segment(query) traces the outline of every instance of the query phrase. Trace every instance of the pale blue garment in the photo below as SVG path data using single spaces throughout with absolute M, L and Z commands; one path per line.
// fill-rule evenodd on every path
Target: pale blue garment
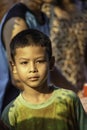
M 45 14 L 43 14 L 45 19 L 45 24 L 41 25 L 38 23 L 35 17 L 31 12 L 27 11 L 25 15 L 25 18 L 27 23 L 30 29 L 31 28 L 36 29 L 44 33 L 48 36 L 49 36 L 50 30 L 49 25 L 49 21 Z
M 8 63 L 6 53 L 4 48 L 2 44 L 2 43 L 1 39 L 2 41 L 1 37 L 1 33 L 2 23 L 0 26 L 0 113 L 1 115 L 1 110 L 4 96 L 5 92 L 9 79 L 9 74 Z M 2 22 L 3 24 L 3 21 Z

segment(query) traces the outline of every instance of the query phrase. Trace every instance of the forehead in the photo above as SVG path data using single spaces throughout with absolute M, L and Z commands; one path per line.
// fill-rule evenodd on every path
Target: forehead
M 16 55 L 21 55 L 19 54 L 23 55 L 34 56 L 39 55 L 37 56 L 42 55 L 46 55 L 47 54 L 46 47 L 38 46 L 32 45 L 34 46 L 31 45 L 26 47 L 21 48 L 17 48 L 16 51 Z
M 26 60 L 28 59 L 29 60 L 35 60 L 39 58 L 44 58 L 48 59 L 48 57 L 49 57 L 45 47 L 37 46 L 29 46 L 27 47 L 22 48 L 18 48 L 17 47 L 16 52 L 14 56 L 15 60 L 23 60 L 21 59 Z

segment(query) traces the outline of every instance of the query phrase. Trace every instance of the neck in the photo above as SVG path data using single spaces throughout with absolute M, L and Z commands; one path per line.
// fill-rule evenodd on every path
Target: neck
M 24 92 L 23 90 L 22 95 L 25 100 L 35 104 L 41 103 L 48 99 L 52 94 L 53 90 L 53 87 L 45 86 L 41 86 L 37 88 L 36 89 L 28 87 L 25 87 L 28 89 L 24 89 Z

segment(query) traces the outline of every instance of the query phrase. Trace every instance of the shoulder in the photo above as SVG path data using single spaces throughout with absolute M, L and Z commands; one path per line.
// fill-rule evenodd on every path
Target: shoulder
M 1 22 L 1 28 L 0 26 L 1 30 L 0 29 L 1 33 L 1 40 L 3 45 L 6 46 L 6 44 L 9 44 L 10 40 L 11 39 L 14 32 L 12 31 L 16 30 L 15 33 L 17 32 L 17 33 L 21 31 L 19 30 L 22 30 L 26 28 L 27 28 L 27 24 L 25 18 L 26 11 L 29 9 L 25 6 L 25 5 L 21 3 L 18 3 L 11 7 L 7 13 L 6 13 Z
M 10 19 L 14 17 L 19 17 L 24 18 L 25 16 L 25 14 L 28 9 L 24 4 L 20 3 L 17 3 L 13 5 L 4 16 L 2 19 L 1 23 L 3 23 L 3 25 Z
M 78 100 L 79 99 L 75 92 L 74 92 L 71 90 L 60 88 L 58 89 L 56 89 L 56 93 L 58 96 L 59 97 L 64 100 L 67 101 L 71 102 L 72 100 L 72 102 Z
M 12 17 L 20 17 L 18 16 L 23 17 L 24 17 L 25 13 L 28 9 L 25 5 L 21 3 L 16 3 L 18 4 L 13 5 L 9 10 L 7 13 L 7 15 L 6 20 L 10 19 Z
M 69 110 L 72 109 L 76 111 L 77 109 L 82 108 L 82 106 L 79 98 L 73 91 L 60 88 L 55 90 L 56 91 L 54 97 L 56 97 L 55 100 L 56 103 L 59 103 L 57 104 L 63 107 L 69 108 Z
M 15 113 L 17 108 L 18 108 L 18 101 L 19 97 L 20 96 L 16 97 L 16 99 L 10 102 L 5 108 L 2 113 L 2 117 L 1 115 L 2 119 L 3 119 L 6 115 L 7 117 L 10 112 Z M 13 113 L 13 115 L 14 115 L 14 114 Z
M 19 95 L 18 97 L 7 105 L 3 111 L 1 117 L 2 121 L 8 126 L 10 127 L 10 125 L 14 126 L 15 122 L 15 118 L 17 113 L 18 107 L 19 109 L 19 103 L 20 105 L 19 100 Z

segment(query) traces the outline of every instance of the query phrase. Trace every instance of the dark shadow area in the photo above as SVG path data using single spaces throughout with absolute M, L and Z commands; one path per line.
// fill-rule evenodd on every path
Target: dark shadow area
M 20 91 L 18 90 L 20 89 L 18 89 L 9 81 L 7 85 L 4 97 L 3 101 L 2 110 L 2 112 L 4 108 L 13 100 L 17 97 Z
M 28 120 L 23 120 L 25 121 L 18 123 L 20 124 L 16 124 L 15 129 L 18 130 L 67 130 L 65 129 L 70 130 L 79 130 L 78 125 L 77 127 L 76 122 L 72 123 L 67 118 L 67 122 L 66 119 L 64 122 L 64 119 L 57 119 L 43 118 L 32 118 Z

